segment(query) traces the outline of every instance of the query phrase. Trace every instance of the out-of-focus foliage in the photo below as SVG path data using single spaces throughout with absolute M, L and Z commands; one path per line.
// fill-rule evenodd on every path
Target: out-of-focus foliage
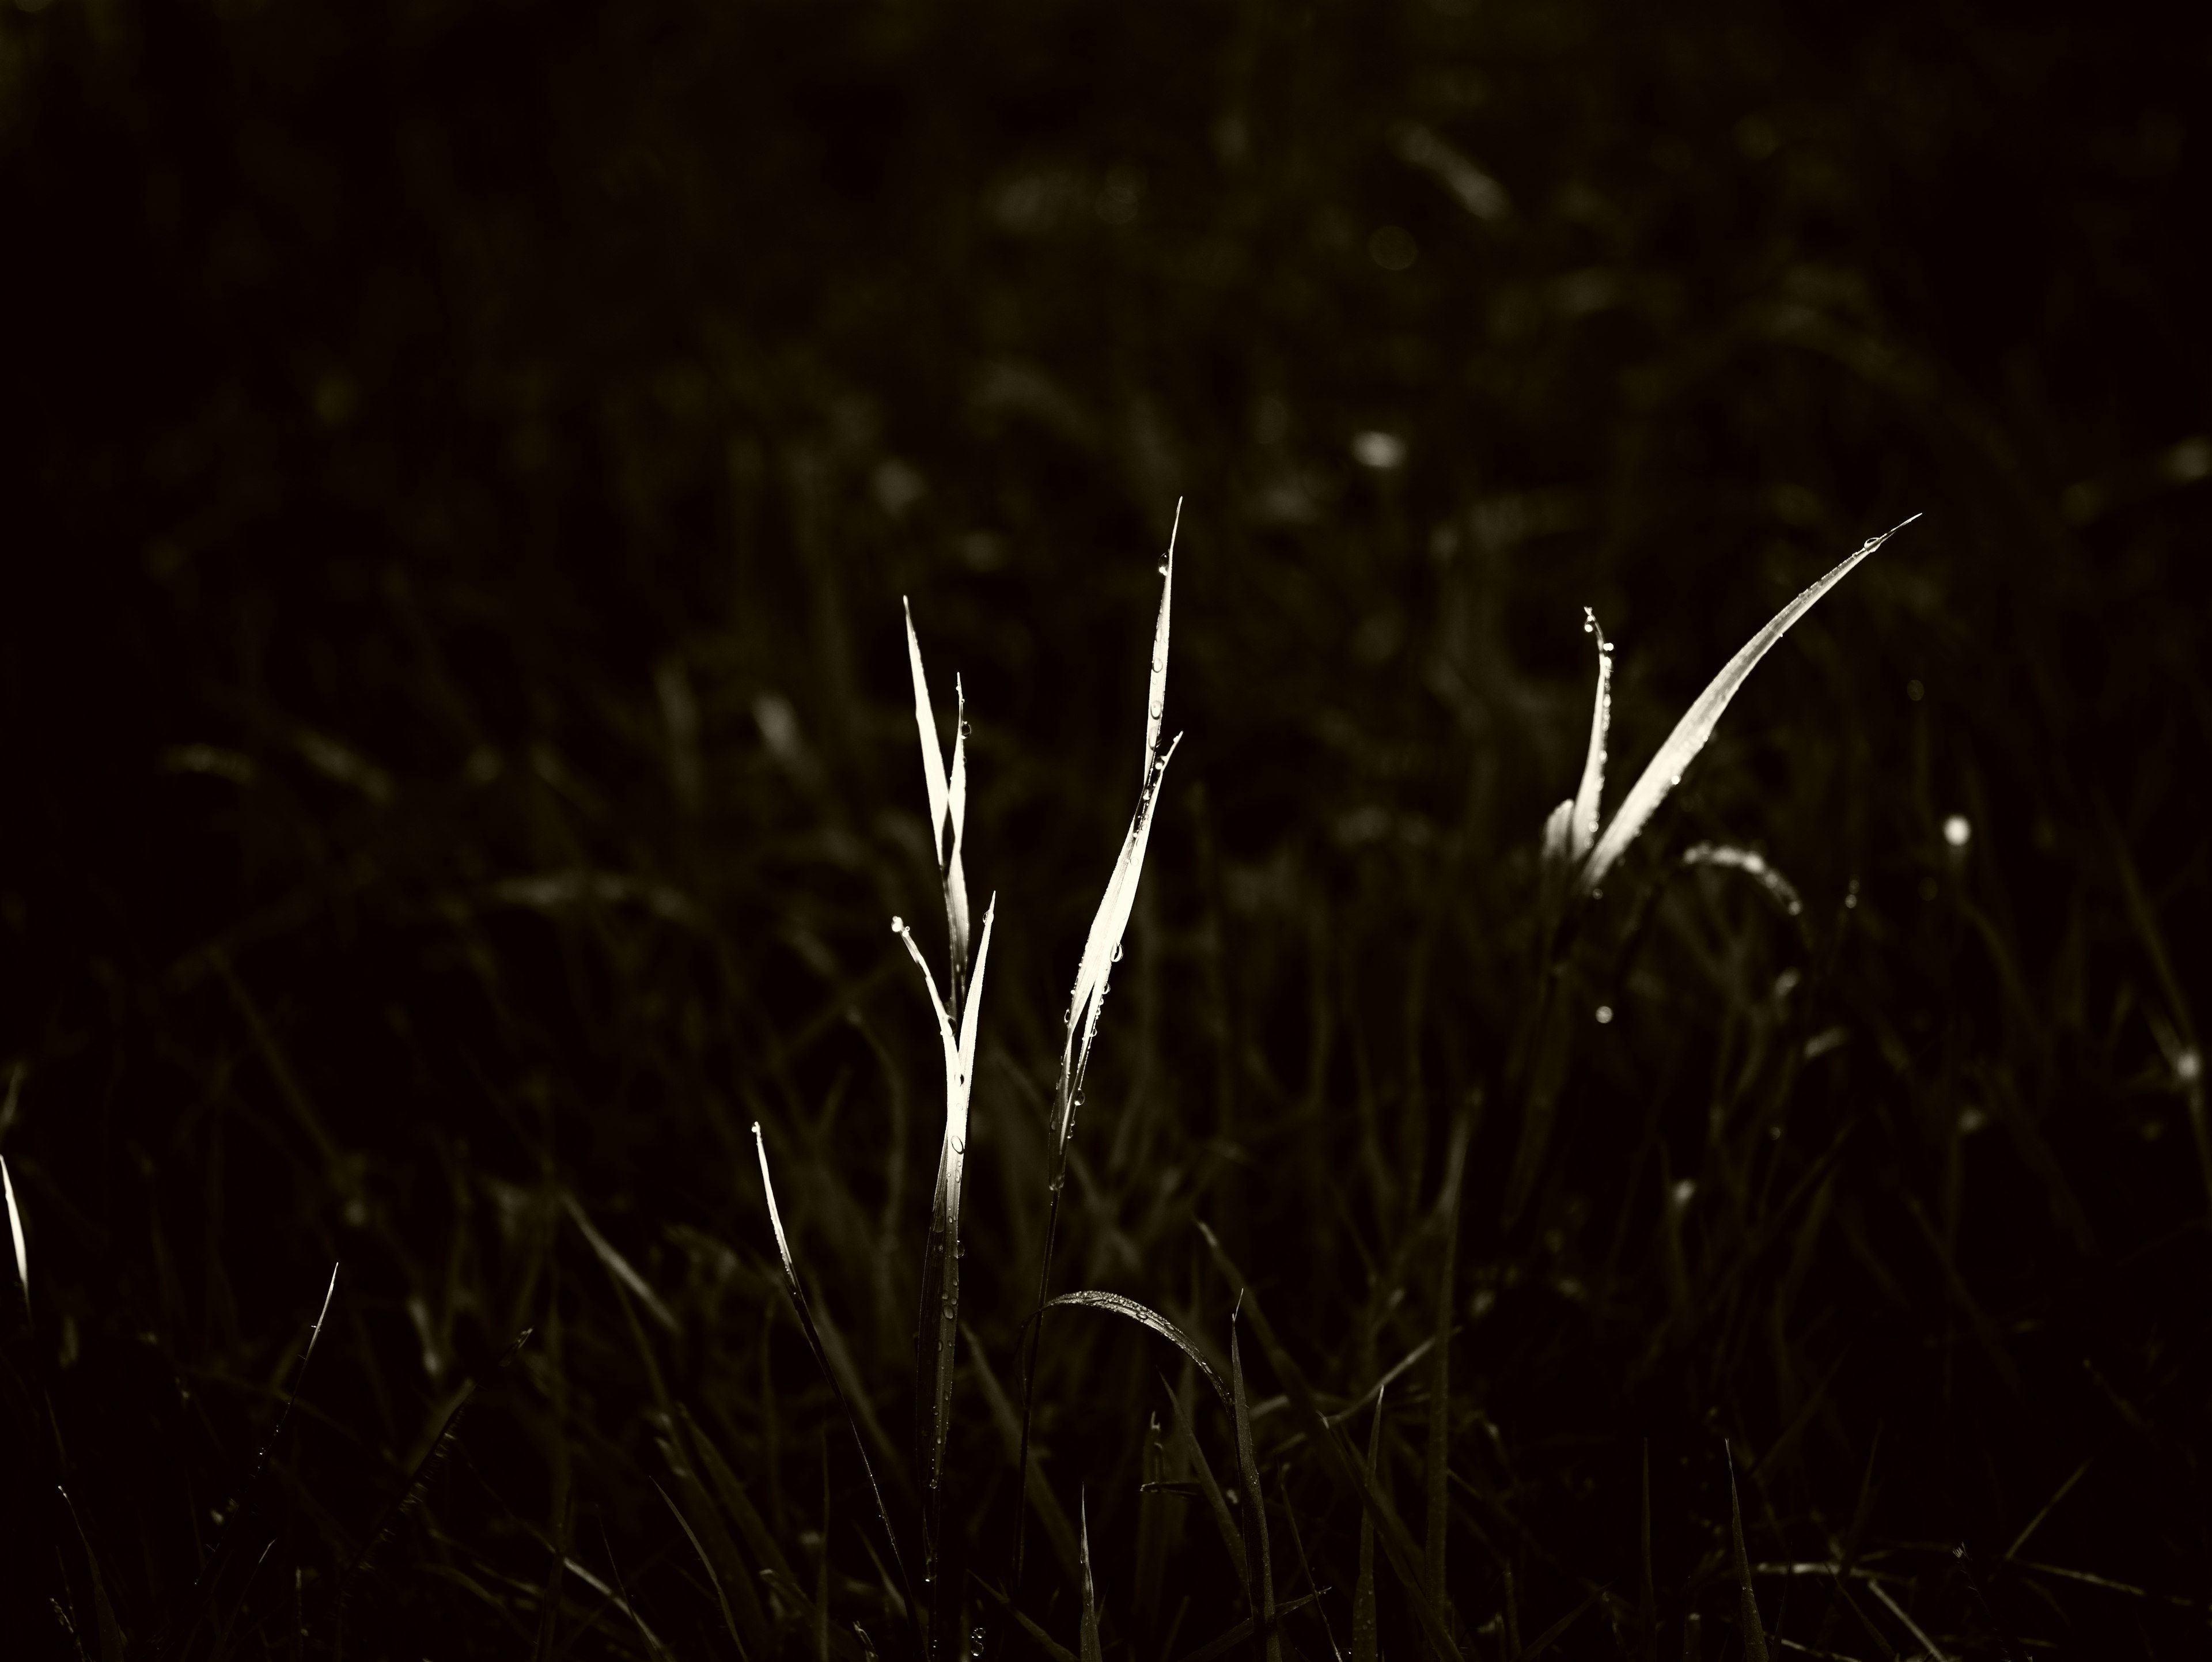
M 1469 1156 L 1452 1342 L 1456 1621 L 1534 1637 L 1600 1584 L 1632 1585 L 1638 1441 L 1653 1440 L 1660 1614 L 1733 1619 L 1719 1434 L 1752 1451 L 1743 1480 L 1754 1560 L 1960 1540 L 1996 1555 L 2085 1458 L 2028 1557 L 2202 1599 L 2207 1197 L 2193 989 L 2206 985 L 2208 137 L 2212 28 L 2083 9 L 53 0 L 0 10 L 0 1131 L 32 1227 L 33 1321 L 9 1331 L 6 1621 L 53 1643 L 51 1598 L 98 1653 L 88 1553 L 137 1654 L 184 1612 L 244 1610 L 236 1645 L 280 1647 L 295 1595 L 315 1646 L 509 1653 L 539 1637 L 548 1541 L 612 1581 L 692 1655 L 726 1642 L 693 1547 L 646 1480 L 673 1481 L 654 1446 L 659 1395 L 727 1451 L 811 1597 L 827 1401 L 777 1289 L 746 1129 L 763 1121 L 800 1265 L 851 1351 L 886 1465 L 904 1448 L 917 1264 L 936 1137 L 933 1039 L 891 915 L 933 918 L 937 882 L 907 708 L 900 595 L 942 677 L 957 668 L 974 726 L 965 862 L 1000 898 L 978 1075 L 955 1464 L 971 1570 L 1000 1576 L 1013 1513 L 993 1396 L 1016 1387 L 1012 1349 L 1041 1227 L 1058 1014 L 1139 782 L 1146 648 L 1163 545 L 1185 502 L 1167 789 L 1063 1209 L 1063 1285 L 1127 1292 L 1225 1348 L 1236 1291 L 1195 1243 L 1212 1226 L 1324 1389 L 1346 1403 L 1436 1327 L 1431 1212 L 1455 1113 L 1481 1111 Z M 1054 1317 L 1038 1386 L 1050 1486 L 1069 1517 L 1086 1514 L 1109 1650 L 1162 1642 L 1191 1593 L 1179 1655 L 1237 1617 L 1201 1502 L 1159 1584 L 1140 1574 L 1138 1476 L 1185 1470 L 1146 1444 L 1158 1364 L 1126 1325 Z M 1586 603 L 1617 642 L 1616 792 L 1716 668 L 1792 594 L 1865 537 L 1927 516 L 1863 566 L 1762 667 L 1596 906 L 1540 1007 L 1537 836 L 1589 728 Z M 2177 1607 L 2002 1567 L 1903 1557 L 1953 1649 L 1994 1634 L 2164 1634 Z M 195 1592 L 331 1263 L 345 1262 L 294 1439 L 241 1513 L 281 1545 Z M 1288 1411 L 1253 1412 L 1271 1496 L 1285 1475 L 1338 1632 L 1346 1631 L 1357 1508 L 1291 1443 Z M 856 1469 L 832 1476 L 831 1605 L 892 1650 Z M 1533 1093 L 1558 1093 L 1558 1129 L 1528 1215 L 1498 1226 L 1520 1118 Z M 470 1417 L 368 1568 L 340 1574 L 435 1445 L 465 1378 Z M 1846 1649 L 1873 1642 L 1797 1581 L 1770 1629 Z M 1034 1541 L 1029 1607 L 1074 1647 L 1078 1582 Z M 1792 915 L 1737 860 L 1675 869 L 1698 842 L 1757 849 L 1802 898 Z M 1419 1438 L 1394 1423 L 1381 1460 L 1418 1517 Z M 605 1264 L 620 1253 L 659 1304 L 635 1306 L 653 1378 Z M 550 1595 L 566 1641 L 599 1596 L 574 1576 Z M 1379 1571 L 1386 1653 L 1417 1641 Z M 1218 1471 L 1237 1470 L 1217 1422 L 1198 1427 Z

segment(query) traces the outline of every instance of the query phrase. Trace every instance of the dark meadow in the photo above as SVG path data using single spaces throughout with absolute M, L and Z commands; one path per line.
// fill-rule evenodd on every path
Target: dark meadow
M 2194 1008 L 2207 985 L 2212 497 L 2212 21 L 2148 9 L 1423 0 L 1126 6 L 985 0 L 10 0 L 0 14 L 0 1140 L 12 1229 L 0 1287 L 0 1627 L 8 1656 L 991 1662 L 2202 1655 L 2212 1616 L 2212 1143 Z M 1917 514 L 1775 644 L 1602 883 L 1547 853 L 1546 819 L 1584 776 L 1602 627 L 1613 664 L 1607 817 L 1730 654 L 1854 549 Z M 909 602 L 946 766 L 963 719 L 962 856 L 983 973 L 952 1087 L 917 953 L 961 1018 L 901 601 Z M 1139 801 L 1154 782 L 1143 859 L 1063 1155 L 1068 995 Z M 1159 776 L 1146 744 L 1147 674 L 1172 527 L 1174 587 Z M 950 1094 L 969 1114 L 959 1211 L 939 1183 Z

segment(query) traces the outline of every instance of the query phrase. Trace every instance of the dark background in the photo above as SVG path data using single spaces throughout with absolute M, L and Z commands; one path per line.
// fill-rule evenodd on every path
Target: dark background
M 974 728 L 966 868 L 997 898 L 963 1310 L 1001 1382 L 1036 1261 L 1059 1017 L 1084 932 L 1134 800 L 1155 574 L 1182 500 L 1169 727 L 1184 731 L 1079 1133 L 1058 1285 L 1113 1287 L 1224 1343 L 1235 1290 L 1206 1267 L 1194 1219 L 1209 1222 L 1318 1379 L 1348 1399 L 1430 1329 L 1435 1233 L 1425 1221 L 1455 1114 L 1480 1111 L 1457 1265 L 1453 1599 L 1470 1635 L 1506 1607 L 1531 1638 L 1602 1583 L 1633 1605 L 1638 1450 L 1650 1438 L 1662 1631 L 1735 1619 L 1724 1581 L 1725 1433 L 1761 1470 L 1754 1557 L 1822 1558 L 1837 1536 L 1996 1555 L 2085 1458 L 2083 1481 L 2034 1538 L 2045 1560 L 2146 1592 L 1929 1559 L 1899 1593 L 1974 1654 L 2039 1636 L 2101 1654 L 2202 1643 L 2211 1159 L 2189 990 L 2203 984 L 2210 690 L 2207 31 L 2177 11 L 1465 3 L 1188 6 L 60 0 L 0 12 L 0 1139 L 29 1223 L 33 1309 L 11 1331 L 7 1616 L 60 1645 L 51 1599 L 92 1636 L 92 1562 L 135 1656 L 232 1609 L 246 1653 L 289 1643 L 279 1590 L 298 1589 L 311 1650 L 328 1645 L 336 1571 L 407 1488 L 465 1379 L 482 1390 L 435 1479 L 356 1579 L 358 1654 L 526 1646 L 573 1491 L 579 1557 L 612 1556 L 684 1654 L 724 1646 L 714 1604 L 647 1482 L 654 1388 L 570 1202 L 660 1292 L 669 1387 L 711 1424 L 799 1562 L 829 1409 L 778 1293 L 747 1125 L 769 1138 L 786 1218 L 901 1449 L 912 1370 L 908 1312 L 939 1123 L 933 1040 L 891 914 L 941 958 L 898 600 L 910 597 L 943 716 L 961 673 Z M 1586 604 L 1620 646 L 1613 801 L 1705 679 L 1791 593 L 1908 514 L 1925 516 L 1850 577 L 1753 678 L 1711 748 L 1596 908 L 1565 974 L 1577 1027 L 1561 1121 L 1529 1215 L 1499 1220 L 1540 973 L 1535 840 L 1588 731 Z M 1039 1382 L 1056 1492 L 1082 1491 L 1107 1586 L 1109 1649 L 1158 1645 L 1125 1592 L 1152 1369 L 1135 1328 L 1057 1327 Z M 977 1574 L 995 1580 L 1013 1507 L 980 1383 L 962 1397 L 960 1506 Z M 1293 1448 L 1285 1464 L 1340 1640 L 1357 1515 Z M 865 1488 L 836 1465 L 830 1553 L 841 1622 L 895 1649 L 859 1529 Z M 346 1267 L 280 1478 L 246 1484 L 334 1260 Z M 1178 1655 L 1235 1618 L 1216 1542 L 1194 1510 L 1170 1579 L 1194 1598 Z M 1851 1653 L 1876 1642 L 1795 1583 L 1763 1583 L 1785 1634 Z M 1777 910 L 1757 886 L 1672 857 L 1701 839 L 1763 850 L 1805 900 Z M 278 1568 L 204 1596 L 234 1494 Z M 1401 1505 L 1418 1528 L 1424 1409 L 1407 1408 Z M 1029 1602 L 1073 1646 L 1073 1594 L 1051 1576 Z M 1559 1642 L 1611 1654 L 1592 1615 Z

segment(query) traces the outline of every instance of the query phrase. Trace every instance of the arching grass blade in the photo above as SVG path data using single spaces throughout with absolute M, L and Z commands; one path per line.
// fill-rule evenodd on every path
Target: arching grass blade
M 1575 890 L 1584 896 L 1595 890 L 1647 823 L 1689 764 L 1709 740 L 1723 713 L 1761 659 L 1818 600 L 1899 529 L 1920 517 L 1917 514 L 1887 532 L 1871 539 L 1791 600 L 1726 664 L 1682 717 L 1634 784 L 1575 874 Z M 1601 661 L 1601 699 L 1608 676 Z

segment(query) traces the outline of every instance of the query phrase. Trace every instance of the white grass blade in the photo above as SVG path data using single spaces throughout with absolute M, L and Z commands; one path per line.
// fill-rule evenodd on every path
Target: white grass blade
M 902 596 L 917 727 L 931 816 L 933 846 L 942 873 L 945 867 L 945 830 L 949 804 L 948 782 L 928 691 L 921 654 L 911 615 L 910 603 Z
M 1149 677 L 1145 758 L 1143 780 L 1149 786 L 1163 729 L 1170 638 L 1174 553 L 1179 531 L 1182 499 L 1178 496 L 1168 551 L 1159 569 L 1164 581 L 1157 622 Z
M 325 1300 L 311 1332 L 307 1345 L 301 1360 L 301 1373 L 302 1377 L 324 1327 L 333 1297 L 340 1265 L 334 1262 L 332 1272 L 327 1288 Z
M 1542 837 L 1542 865 L 1547 875 L 1567 869 L 1570 863 L 1571 831 L 1576 800 L 1571 798 L 1560 801 L 1547 818 Z
M 0 1187 L 3 1187 L 15 1262 L 27 1315 L 30 1311 L 30 1294 L 28 1282 L 26 1241 L 17 1201 L 4 1156 L 0 1156 Z
M 947 1117 L 940 1163 L 940 1184 L 944 1187 L 949 1233 L 957 1243 L 964 1181 L 964 1157 L 967 1147 L 981 989 L 995 914 L 995 894 L 988 905 L 972 981 L 969 989 L 958 1045 L 949 1057 L 947 1084 Z
M 1590 608 L 1585 607 L 1585 632 L 1595 636 L 1598 651 L 1598 667 L 1591 726 L 1583 770 L 1573 803 L 1568 831 L 1568 856 L 1577 863 L 1585 859 L 1595 841 L 1599 827 L 1611 709 L 1612 648 Z
M 943 866 L 951 944 L 951 959 L 955 998 L 965 1005 L 970 995 L 961 990 L 969 953 L 970 918 L 962 855 L 967 795 L 966 724 L 964 712 L 964 690 L 956 674 L 956 739 L 946 803 L 951 831 L 950 852 Z
M 958 1069 L 958 1046 L 946 1008 L 929 969 L 908 928 L 900 917 L 895 916 L 892 921 L 892 929 L 901 938 L 922 975 L 938 1021 L 949 1082 Z
M 1154 811 L 1165 770 L 1180 740 L 1180 734 L 1153 762 L 1148 781 L 1087 938 L 1070 1005 L 1062 1067 L 1063 1093 L 1055 1138 L 1063 1148 L 1072 1129 L 1073 1110 L 1100 1016 L 1113 962 L 1121 947 L 1137 892 Z
M 1576 889 L 1584 895 L 1593 891 L 1637 837 L 1686 769 L 1708 741 L 1727 705 L 1762 658 L 1801 617 L 1862 561 L 1881 546 L 1895 532 L 1921 516 L 1916 515 L 1869 540 L 1790 602 L 1729 661 L 1683 716 L 1632 788 L 1576 875 Z

